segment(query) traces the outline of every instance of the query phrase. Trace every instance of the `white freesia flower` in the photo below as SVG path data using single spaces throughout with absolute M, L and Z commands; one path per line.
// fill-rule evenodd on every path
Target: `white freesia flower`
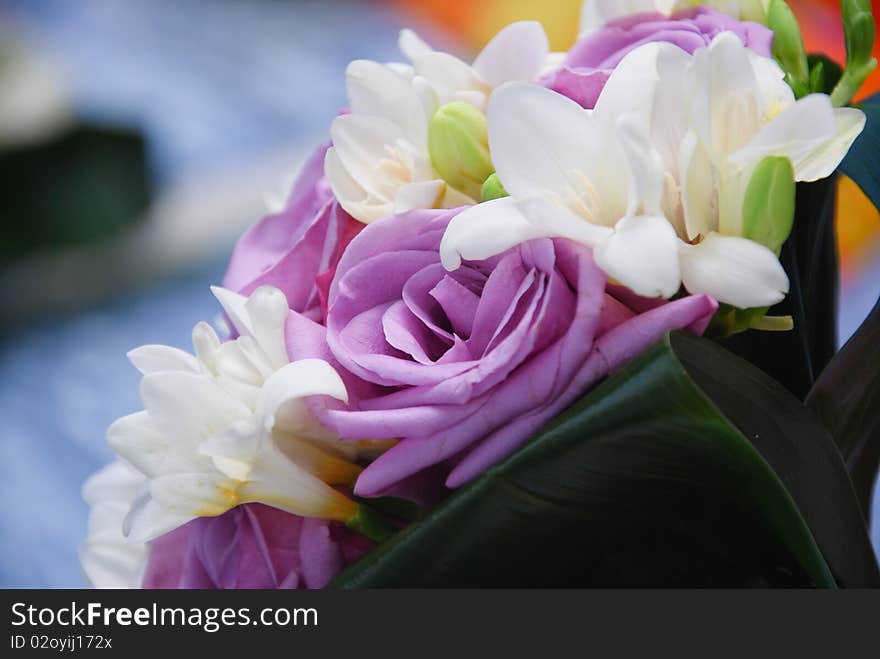
M 325 171 L 335 195 L 345 210 L 358 220 L 367 223 L 395 213 L 418 208 L 447 208 L 476 203 L 473 199 L 447 185 L 433 168 L 428 150 L 428 122 L 439 107 L 452 101 L 463 101 L 483 110 L 494 88 L 506 82 L 535 80 L 545 68 L 549 47 L 543 28 L 536 22 L 519 22 L 506 27 L 494 38 L 470 65 L 449 54 L 433 50 L 411 30 L 401 32 L 400 47 L 411 62 L 387 64 L 364 60 L 352 61 L 347 70 L 347 93 L 351 113 L 336 118 L 331 127 L 332 148 L 327 151 Z
M 80 559 L 83 570 L 90 583 L 97 588 L 140 588 L 149 553 L 148 544 L 143 542 L 128 542 L 123 533 L 123 522 L 131 506 L 147 480 L 140 472 L 117 460 L 90 477 L 83 486 L 83 497 L 90 507 L 87 538 L 80 551 Z
M 146 478 L 144 485 L 127 514 L 123 530 L 131 542 L 142 542 L 160 536 L 196 517 L 219 515 L 242 503 L 259 502 L 299 515 L 351 521 L 359 506 L 331 486 L 352 483 L 361 470 L 353 461 L 352 450 L 319 423 L 306 406 L 305 397 L 323 395 L 346 401 L 345 385 L 332 367 L 322 360 L 310 359 L 291 363 L 286 352 L 284 330 L 289 310 L 283 293 L 271 287 L 260 287 L 248 298 L 217 287 L 213 289 L 239 336 L 222 344 L 212 327 L 201 322 L 193 330 L 194 355 L 166 346 L 144 346 L 129 353 L 130 359 L 143 374 L 140 390 L 145 410 L 119 419 L 108 429 L 108 440 L 115 451 Z
M 585 0 L 582 6 L 580 27 L 582 36 L 602 27 L 609 22 L 628 16 L 640 14 L 660 14 L 666 16 L 687 8 L 699 6 L 709 6 L 732 17 L 754 20 L 766 14 L 766 10 L 769 0 Z
M 536 86 L 510 84 L 495 92 L 488 111 L 489 146 L 496 171 L 511 197 L 485 203 L 463 212 L 450 223 L 440 249 L 445 267 L 453 269 L 464 259 L 486 258 L 521 241 L 540 236 L 566 237 L 593 247 L 596 262 L 612 277 L 641 295 L 670 297 L 683 285 L 692 293 L 705 293 L 740 308 L 769 306 L 781 300 L 789 288 L 787 278 L 773 251 L 742 236 L 742 202 L 752 169 L 767 155 L 790 158 L 797 181 L 817 180 L 833 172 L 864 125 L 864 115 L 856 109 L 833 109 L 827 95 L 812 95 L 796 102 L 777 64 L 746 49 L 734 34 L 724 33 L 692 56 L 669 44 L 647 44 L 628 54 L 612 74 L 593 111 L 584 110 L 567 98 Z

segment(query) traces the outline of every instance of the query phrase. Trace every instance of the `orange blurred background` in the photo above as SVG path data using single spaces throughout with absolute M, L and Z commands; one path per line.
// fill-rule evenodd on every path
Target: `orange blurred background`
M 477 52 L 503 26 L 517 20 L 538 20 L 544 25 L 554 50 L 568 50 L 577 37 L 581 0 L 484 0 L 391 0 L 416 20 L 436 22 L 460 39 L 465 47 Z M 844 285 L 854 275 L 880 256 L 880 214 L 852 181 L 843 176 L 839 189 L 837 224 Z M 824 53 L 840 63 L 845 62 L 845 48 L 838 0 L 787 0 L 799 19 L 808 51 Z M 861 99 L 880 91 L 880 67 L 868 80 L 857 98 Z M 872 0 L 874 17 L 880 16 L 880 0 Z M 874 44 L 874 55 L 880 59 L 880 39 Z

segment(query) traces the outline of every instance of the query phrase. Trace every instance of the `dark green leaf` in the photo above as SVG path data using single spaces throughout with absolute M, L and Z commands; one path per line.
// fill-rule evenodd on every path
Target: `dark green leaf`
M 866 114 L 867 122 L 862 134 L 858 137 L 841 165 L 840 170 L 855 181 L 878 209 L 880 209 L 880 93 L 857 105 Z
M 797 186 L 796 210 L 793 232 L 783 246 L 780 258 L 790 280 L 790 292 L 783 301 L 768 311 L 771 316 L 792 315 L 795 330 L 788 332 L 750 331 L 735 335 L 722 342 L 727 348 L 758 366 L 802 400 L 837 349 L 836 313 L 838 290 L 838 258 L 834 223 L 837 176 Z
M 661 586 L 824 585 L 868 586 L 880 584 L 877 567 L 849 479 L 832 440 L 808 410 L 765 374 L 709 341 L 676 333 L 665 338 L 567 411 L 517 453 L 450 497 L 422 520 L 414 524 L 346 570 L 332 584 L 337 587 L 534 586 Z
M 870 315 L 827 367 L 810 393 L 807 403 L 819 416 L 834 438 L 846 463 L 860 502 L 867 518 L 869 518 L 873 488 L 880 462 L 880 364 L 878 358 L 880 347 L 880 299 Z

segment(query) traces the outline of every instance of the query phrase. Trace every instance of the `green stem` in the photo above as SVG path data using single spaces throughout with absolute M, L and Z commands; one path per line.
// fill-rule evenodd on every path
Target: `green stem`
M 375 511 L 360 503 L 357 511 L 353 517 L 346 522 L 347 527 L 360 534 L 377 543 L 382 543 L 393 535 L 396 530 L 386 519 Z
M 861 86 L 864 81 L 877 65 L 877 59 L 871 59 L 864 65 L 857 69 L 851 68 L 847 68 L 830 95 L 831 102 L 834 107 L 842 107 L 847 106 Z

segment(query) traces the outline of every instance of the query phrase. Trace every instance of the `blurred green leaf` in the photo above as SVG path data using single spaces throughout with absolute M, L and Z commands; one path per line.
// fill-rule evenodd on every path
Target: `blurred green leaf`
M 0 194 L 0 264 L 13 261 L 39 249 L 58 248 L 99 240 L 112 235 L 143 216 L 150 202 L 151 186 L 143 138 L 135 133 L 98 127 L 80 126 L 43 143 L 0 150 L 0 180 L 4 181 Z

